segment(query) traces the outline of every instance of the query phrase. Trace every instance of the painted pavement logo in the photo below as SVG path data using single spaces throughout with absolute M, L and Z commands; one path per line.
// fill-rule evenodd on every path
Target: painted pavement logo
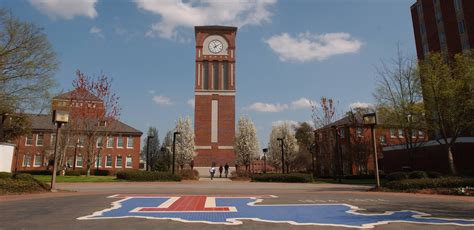
M 432 224 L 446 224 L 462 226 L 474 226 L 474 220 L 435 218 L 425 213 L 407 210 L 375 214 L 359 213 L 360 208 L 346 204 L 294 204 L 268 205 L 258 204 L 265 198 L 272 198 L 276 196 L 244 197 L 223 197 L 201 196 L 183 196 L 175 197 L 152 195 L 114 195 L 109 198 L 123 198 L 112 203 L 113 207 L 96 212 L 91 215 L 78 218 L 79 220 L 125 218 L 131 217 L 153 219 L 165 219 L 191 223 L 201 223 L 235 225 L 242 224 L 242 220 L 250 220 L 277 223 L 286 223 L 294 225 L 320 225 L 365 228 L 371 228 L 377 225 L 395 222 L 402 222 Z

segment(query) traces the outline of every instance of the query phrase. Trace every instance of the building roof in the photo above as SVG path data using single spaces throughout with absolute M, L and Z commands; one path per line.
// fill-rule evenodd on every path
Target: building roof
M 39 131 L 55 131 L 56 127 L 52 121 L 52 115 L 46 114 L 26 114 L 27 119 L 31 122 L 31 128 L 34 132 L 36 130 Z M 140 131 L 118 120 L 115 120 L 107 124 L 108 132 L 120 134 L 140 135 L 144 134 Z M 92 124 L 98 124 L 98 119 L 91 119 L 90 122 Z M 104 130 L 98 130 L 101 131 L 106 131 Z
M 321 128 L 317 129 L 318 130 L 331 128 L 333 126 L 339 127 L 344 126 L 355 126 L 362 125 L 363 123 L 363 115 L 365 114 L 358 112 L 354 112 L 354 117 L 353 119 L 351 115 L 347 115 L 342 118 L 338 120 Z M 387 125 L 387 124 L 383 118 L 377 114 L 377 124 L 380 125 Z
M 237 27 L 228 26 L 212 25 L 208 25 L 204 26 L 195 26 L 195 31 L 200 30 L 227 30 L 236 31 L 237 29 Z
M 57 95 L 58 96 L 53 97 L 53 99 L 60 99 L 69 100 L 74 99 L 79 96 L 82 98 L 79 98 L 83 100 L 96 101 L 101 101 L 100 98 L 85 90 L 77 89 L 71 91 Z

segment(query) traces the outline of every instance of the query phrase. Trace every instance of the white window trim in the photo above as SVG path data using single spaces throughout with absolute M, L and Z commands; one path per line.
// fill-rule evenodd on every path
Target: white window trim
M 398 130 L 396 129 L 390 129 L 389 131 L 390 133 L 390 137 L 393 138 L 397 138 L 398 136 L 397 137 L 398 133 Z M 392 134 L 392 130 L 394 131 Z
M 37 154 L 35 154 L 33 158 L 33 167 L 41 167 L 42 166 L 42 162 L 41 161 L 39 165 L 36 164 L 36 159 L 39 158 L 41 159 L 41 155 Z
M 106 148 L 113 148 L 115 141 L 115 139 L 114 141 L 115 137 L 112 137 L 108 136 L 107 139 L 106 144 Z M 113 140 L 112 143 L 112 144 L 110 147 L 108 144 L 110 139 Z
M 133 144 L 130 148 L 129 145 L 129 139 L 132 139 L 132 145 L 133 143 L 133 137 L 132 136 L 128 136 L 127 139 L 127 144 L 126 148 L 129 149 L 133 149 Z
M 115 163 L 114 167 L 117 168 L 123 168 L 123 158 L 121 155 L 117 155 L 115 158 Z M 117 165 L 118 161 L 118 157 L 121 157 L 122 159 L 122 163 L 121 161 L 122 164 L 119 166 Z
M 126 162 L 125 167 L 128 168 L 132 168 L 133 166 L 133 160 L 132 156 L 126 156 L 126 160 L 125 164 Z M 130 162 L 131 164 L 129 167 L 127 164 L 127 159 L 130 158 Z
M 31 166 L 30 162 L 31 164 L 31 158 L 26 162 L 26 166 L 25 163 L 25 159 L 29 156 L 30 156 L 28 153 L 24 155 L 23 154 L 23 158 L 22 167 L 29 167 Z
M 44 134 L 42 134 L 43 136 L 43 144 L 39 145 L 38 143 L 39 137 L 40 134 L 36 134 L 36 143 L 35 141 L 36 146 L 43 146 L 44 144 Z
M 75 164 L 75 167 L 82 168 L 83 167 L 83 162 L 84 160 L 83 156 L 77 156 Z M 81 157 L 81 162 L 82 164 L 80 165 L 77 164 L 79 157 Z
M 117 136 L 116 148 L 121 148 L 121 150 L 124 146 L 124 143 L 123 136 L 119 135 L 121 136 Z M 122 138 L 122 146 L 119 146 L 119 138 Z
M 25 146 L 32 146 L 36 143 L 35 142 L 34 136 L 36 135 L 31 134 L 32 136 L 32 144 L 28 144 L 28 134 L 25 138 Z
M 105 161 L 105 166 L 104 164 L 105 168 L 112 168 L 113 167 L 113 157 L 111 155 L 107 155 Z M 108 157 L 112 158 L 111 162 L 112 164 L 109 166 L 107 166 L 107 158 L 110 158 Z

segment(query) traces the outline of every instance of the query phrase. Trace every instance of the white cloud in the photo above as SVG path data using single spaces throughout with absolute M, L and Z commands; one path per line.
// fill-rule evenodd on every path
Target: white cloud
M 159 105 L 170 105 L 172 104 L 171 99 L 165 96 L 164 96 L 158 95 L 160 96 L 154 96 L 153 99 L 154 102 Z
M 355 103 L 351 103 L 349 106 L 349 108 L 353 109 L 358 108 L 374 108 L 374 105 L 370 103 L 360 102 L 353 102 Z
M 271 13 L 268 8 L 276 3 L 276 0 L 262 0 L 258 1 L 240 0 L 225 1 L 209 0 L 194 0 L 190 1 L 180 0 L 134 0 L 138 8 L 160 15 L 161 21 L 152 24 L 151 28 L 147 33 L 148 36 L 158 36 L 164 38 L 182 40 L 178 35 L 177 29 L 181 27 L 186 28 L 192 28 L 196 25 L 231 25 L 241 27 L 249 25 L 259 25 L 263 23 L 271 21 Z
M 306 109 L 311 108 L 313 104 L 316 104 L 311 100 L 303 97 L 295 101 L 291 102 L 291 107 L 294 109 Z
M 278 126 L 286 123 L 287 124 L 288 124 L 293 127 L 297 127 L 299 126 L 299 122 L 292 120 L 279 120 L 272 122 L 272 126 Z
M 196 99 L 192 98 L 188 100 L 187 103 L 190 107 L 194 108 L 195 106 L 195 100 Z
M 303 62 L 315 60 L 322 61 L 334 55 L 350 53 L 357 53 L 360 49 L 363 43 L 352 37 L 347 33 L 328 33 L 319 35 L 308 32 L 299 34 L 295 38 L 287 33 L 273 36 L 263 42 L 268 44 L 273 51 L 278 54 L 281 61 L 292 61 Z
M 95 26 L 92 26 L 89 31 L 89 33 L 94 35 L 100 38 L 105 38 L 104 34 L 103 34 L 101 29 Z
M 155 94 L 157 92 L 154 90 L 149 90 L 148 93 L 151 94 Z
M 256 102 L 245 108 L 245 109 L 253 111 L 262 112 L 279 112 L 288 109 L 288 105 L 286 104 L 274 104 L 266 103 Z
M 91 18 L 95 18 L 97 16 L 97 12 L 95 9 L 95 5 L 98 0 L 30 0 L 30 4 L 32 5 L 44 14 L 48 15 L 49 17 L 54 19 L 58 18 L 67 19 L 71 19 L 77 16 L 83 16 Z

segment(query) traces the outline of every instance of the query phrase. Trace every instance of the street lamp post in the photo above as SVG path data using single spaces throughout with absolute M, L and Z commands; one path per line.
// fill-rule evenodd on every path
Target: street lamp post
M 60 111 L 54 110 L 52 119 L 53 123 L 55 123 L 57 127 L 56 132 L 56 137 L 54 151 L 54 156 L 53 170 L 50 189 L 51 191 L 55 191 L 56 176 L 57 168 L 57 147 L 59 136 L 59 130 L 63 124 L 64 124 L 68 123 L 69 119 L 69 113 L 64 111 Z
M 146 153 L 146 171 L 150 171 L 150 161 L 149 146 L 150 144 L 149 143 L 151 138 L 154 138 L 154 136 L 149 136 L 151 135 L 147 136 L 147 140 Z
M 375 127 L 377 124 L 377 118 L 376 113 L 371 113 L 363 115 L 363 119 L 364 125 L 369 126 L 370 126 L 371 130 L 372 141 L 375 167 L 376 186 L 377 190 L 380 186 L 379 172 L 378 165 L 378 159 L 376 146 L 375 133 Z
M 98 150 L 98 152 L 96 162 L 97 162 L 96 165 L 96 169 L 97 175 L 99 175 L 99 171 L 100 163 L 101 159 L 100 159 L 101 157 L 100 152 L 101 154 L 102 145 Z
M 182 134 L 179 132 L 174 132 L 173 135 L 173 149 L 172 164 L 172 174 L 176 173 L 175 172 L 175 160 L 176 144 L 176 135 Z
M 282 162 L 282 174 L 286 173 L 285 172 L 285 170 L 284 163 L 285 165 L 284 154 L 284 138 L 277 138 L 278 142 L 279 140 L 281 145 L 281 150 L 282 158 L 281 156 Z
M 76 165 L 77 154 L 77 150 L 79 142 L 79 138 L 78 138 L 75 145 L 74 157 L 73 164 L 73 171 L 75 171 Z M 57 135 L 56 138 L 57 140 Z
M 268 152 L 268 148 L 264 148 L 263 150 L 264 158 L 264 167 L 263 172 L 266 173 L 266 153 Z

